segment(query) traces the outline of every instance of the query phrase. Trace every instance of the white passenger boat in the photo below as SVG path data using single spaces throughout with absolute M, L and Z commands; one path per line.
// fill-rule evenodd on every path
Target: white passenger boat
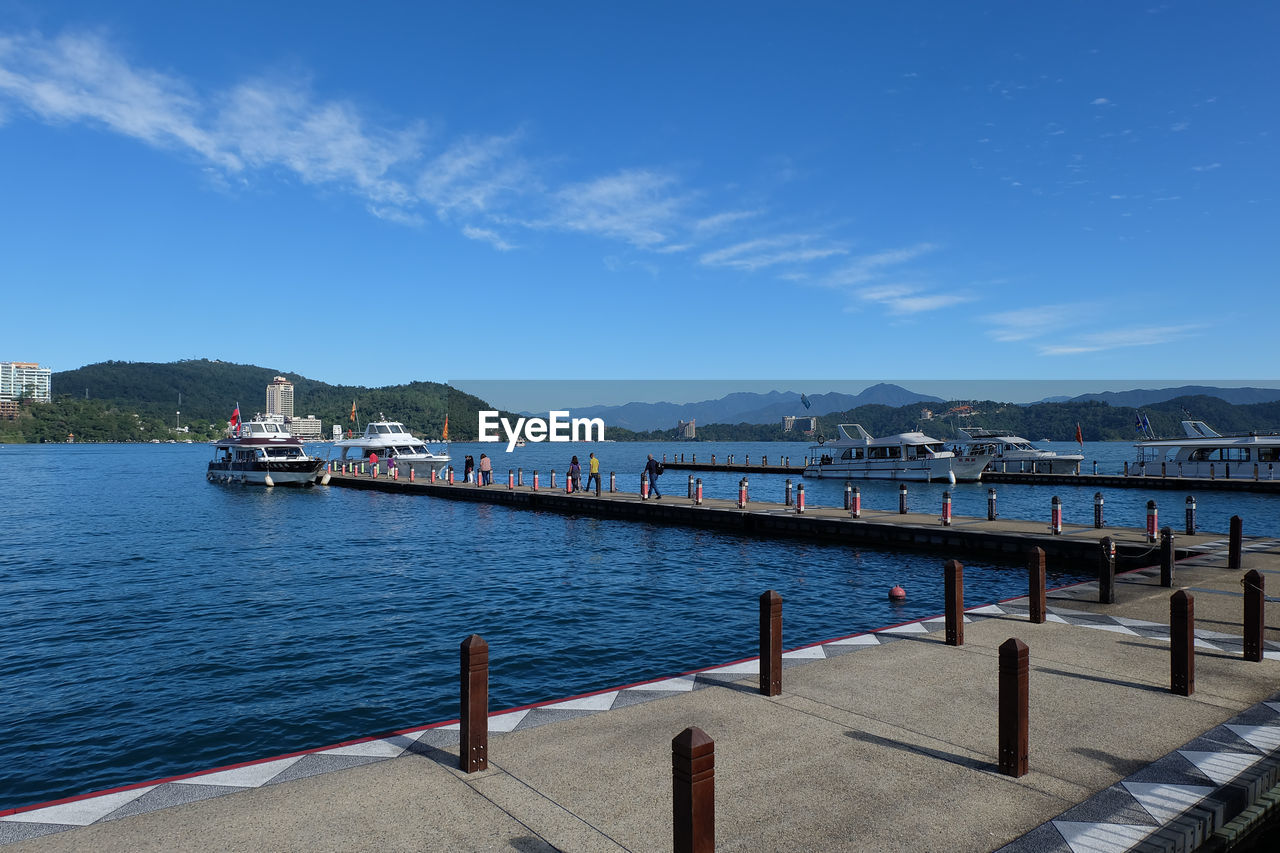
M 368 423 L 362 435 L 334 442 L 334 449 L 341 449 L 340 462 L 368 462 L 376 455 L 380 471 L 387 471 L 391 467 L 398 468 L 401 476 L 407 476 L 409 467 L 415 469 L 417 475 L 427 474 L 432 467 L 438 470 L 451 461 L 445 446 L 432 451 L 424 440 L 416 438 L 402 423 L 386 420 L 384 415 L 380 414 L 379 419 Z
M 240 423 L 238 406 L 231 422 L 232 434 L 214 443 L 214 459 L 208 464 L 207 477 L 208 481 L 268 485 L 309 485 L 314 483 L 324 464 L 324 460 L 307 454 L 301 441 L 290 434 L 278 418 L 257 415 L 249 421 Z
M 964 451 L 966 455 L 988 459 L 986 470 L 997 472 L 1078 474 L 1084 457 L 1081 453 L 1059 453 L 1038 448 L 1028 440 L 1005 431 L 974 428 L 957 430 L 965 444 Z
M 838 426 L 840 437 L 811 447 L 809 461 L 804 471 L 805 477 L 856 479 L 886 479 L 951 482 L 977 480 L 989 459 L 959 455 L 946 447 L 945 443 L 918 432 L 909 432 L 875 439 L 858 424 L 842 424 Z
M 1274 479 L 1280 472 L 1280 433 L 1261 433 L 1257 432 L 1220 434 L 1200 420 L 1185 420 L 1181 422 L 1185 435 L 1179 438 L 1145 440 L 1136 444 L 1137 462 L 1126 467 L 1129 476 L 1227 478 Z

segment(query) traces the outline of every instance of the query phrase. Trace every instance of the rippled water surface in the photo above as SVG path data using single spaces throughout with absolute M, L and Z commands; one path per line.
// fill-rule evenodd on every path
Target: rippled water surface
M 0 731 L 4 731 L 4 760 L 0 764 L 0 809 L 381 733 L 456 717 L 458 645 L 471 632 L 482 634 L 491 646 L 491 708 L 500 709 L 683 672 L 756 654 L 756 598 L 772 588 L 784 596 L 786 648 L 941 612 L 941 561 L 938 557 L 723 535 L 692 529 L 573 517 L 434 499 L 330 488 L 274 489 L 208 484 L 202 476 L 210 451 L 202 445 L 0 446 L 0 504 L 7 522 L 0 562 Z M 972 605 L 1021 594 L 1026 587 L 1021 566 L 966 563 L 966 601 Z M 565 469 L 573 451 L 585 461 L 587 448 L 535 445 L 511 455 L 494 453 L 499 482 L 509 467 Z M 1230 513 L 1273 515 L 1274 498 L 1206 495 L 1199 497 L 1205 525 L 1224 530 Z M 634 492 L 647 447 L 609 443 L 596 446 L 623 488 Z M 1001 487 L 1002 515 L 1047 518 L 1049 491 Z M 1149 493 L 1120 490 L 1107 492 L 1109 521 L 1138 525 Z M 985 515 L 986 486 L 955 486 L 955 513 Z M 1092 519 L 1091 490 L 1063 490 L 1068 522 Z M 806 482 L 810 503 L 839 504 L 843 482 Z M 866 506 L 897 506 L 893 484 L 864 484 Z M 708 494 L 729 497 L 740 475 L 702 474 Z M 752 477 L 753 497 L 780 498 L 783 477 Z M 912 486 L 913 508 L 937 504 L 944 486 Z M 672 471 L 660 480 L 665 493 L 684 494 L 685 474 Z M 884 592 L 897 582 L 909 590 L 909 602 L 891 606 Z M 710 453 L 708 445 L 667 445 L 658 452 Z M 455 444 L 454 459 L 492 449 Z M 739 445 L 719 452 L 758 453 L 762 445 Z M 780 445 L 775 452 L 803 456 L 803 445 Z M 1181 494 L 1154 493 L 1181 511 Z

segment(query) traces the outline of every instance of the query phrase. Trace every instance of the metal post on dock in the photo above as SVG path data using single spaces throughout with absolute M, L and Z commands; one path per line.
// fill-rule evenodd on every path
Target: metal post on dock
M 610 490 L 609 490 L 611 494 L 616 493 L 616 473 L 611 471 L 610 474 Z
M 787 478 L 785 481 L 784 494 L 784 506 L 791 506 L 793 502 L 793 484 L 791 479 Z
M 523 480 L 523 468 L 519 467 L 517 470 L 517 485 L 522 487 L 524 485 Z
M 1264 579 L 1257 570 L 1250 570 L 1244 577 L 1242 584 L 1244 591 L 1243 634 L 1243 660 L 1253 662 L 1263 661 L 1264 656 L 1264 618 L 1265 610 Z
M 999 648 L 998 717 L 998 767 L 1001 774 L 1016 777 L 1024 776 L 1029 770 L 1029 650 L 1026 644 L 1015 638 L 1009 638 Z
M 1100 543 L 1100 549 L 1098 569 L 1098 602 L 1104 604 L 1115 604 L 1115 544 L 1111 537 L 1104 537 Z
M 1029 621 L 1034 624 L 1045 624 L 1047 617 L 1046 586 L 1046 556 L 1043 548 L 1033 547 L 1029 552 L 1028 565 Z
M 747 482 L 745 478 L 741 478 L 739 482 L 738 500 L 737 504 L 739 509 L 745 508 L 747 501 Z
M 694 497 L 695 479 L 694 475 L 690 474 L 688 477 L 688 496 L 691 500 Z
M 539 491 L 540 482 L 539 473 L 536 469 L 535 471 L 534 469 L 532 479 L 532 491 L 536 492 Z
M 464 772 L 469 773 L 487 769 L 488 693 L 489 646 L 479 635 L 473 634 L 461 643 L 461 695 L 459 768 Z
M 958 561 L 953 559 L 946 562 L 944 566 L 945 633 L 945 645 L 959 646 L 964 644 L 963 611 L 963 565 Z
M 1196 502 L 1194 496 L 1188 496 L 1186 499 L 1185 522 L 1185 534 L 1189 536 L 1195 534 L 1196 530 Z
M 550 471 L 549 488 L 555 491 L 556 487 L 556 473 L 554 468 Z
M 856 486 L 852 488 L 851 504 L 850 511 L 852 518 L 859 519 L 861 515 L 861 504 L 860 489 Z
M 907 503 L 907 487 L 905 484 L 901 484 L 899 488 L 899 514 L 905 514 L 908 512 Z
M 776 696 L 781 694 L 782 675 L 782 597 L 776 591 L 770 590 L 761 595 L 759 599 L 759 621 L 760 665 L 759 692 L 766 696 Z
M 1051 501 L 1051 518 L 1050 531 L 1052 535 L 1061 535 L 1062 531 L 1062 507 L 1060 498 L 1055 495 Z
M 714 741 L 697 726 L 685 729 L 672 740 L 673 806 L 673 853 L 715 853 Z
M 846 481 L 844 489 L 844 500 L 843 507 L 845 511 L 850 511 L 852 508 L 852 485 L 850 481 Z
M 796 503 L 796 512 L 802 515 L 805 511 L 805 487 L 804 483 L 800 483 L 797 488 Z
M 647 500 L 649 495 L 650 486 L 647 472 L 641 472 L 640 491 L 640 496 L 642 500 Z
M 944 491 L 943 496 L 941 522 L 943 526 L 951 526 L 952 520 L 952 504 L 951 493 L 948 491 Z
M 1148 543 L 1153 543 L 1157 541 L 1158 511 L 1156 500 L 1150 500 L 1147 502 L 1146 519 L 1146 538 Z
M 997 509 L 997 493 L 995 488 L 989 488 L 987 505 L 988 515 L 988 520 L 992 521 L 996 520 L 998 516 Z
M 1229 528 L 1229 544 L 1228 569 L 1240 569 L 1242 565 L 1242 519 L 1237 515 L 1231 517 Z
M 453 466 L 448 466 L 447 475 L 447 482 L 450 486 L 454 485 L 454 470 Z
M 1093 473 L 1096 477 L 1097 473 L 1097 460 L 1093 460 Z
M 700 506 L 702 504 L 703 496 L 703 486 L 701 478 L 697 478 L 695 485 L 695 491 L 694 502 L 696 506 Z
M 1161 529 L 1160 538 L 1160 554 L 1161 586 L 1171 588 L 1173 584 L 1173 567 L 1175 554 L 1173 533 L 1171 528 L 1167 526 Z
M 1104 499 L 1101 492 L 1095 492 L 1094 499 L 1094 528 L 1101 529 L 1105 526 L 1104 519 Z
M 515 487 L 515 476 L 513 471 L 509 469 L 508 484 L 509 490 L 513 490 Z
M 1194 693 L 1194 676 L 1195 662 L 1194 639 L 1194 598 L 1183 589 L 1172 594 L 1170 606 L 1171 672 L 1171 692 L 1177 695 L 1189 696 Z

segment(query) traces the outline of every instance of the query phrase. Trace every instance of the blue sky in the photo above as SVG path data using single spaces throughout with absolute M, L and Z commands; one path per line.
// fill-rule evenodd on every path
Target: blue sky
M 335 383 L 374 385 L 455 378 L 828 378 L 967 379 L 1274 378 L 1277 280 L 1277 6 L 1261 3 L 570 4 L 88 3 L 0 1 L 0 360 L 33 360 L 60 370 L 109 359 L 156 361 L 206 357 L 267 366 Z

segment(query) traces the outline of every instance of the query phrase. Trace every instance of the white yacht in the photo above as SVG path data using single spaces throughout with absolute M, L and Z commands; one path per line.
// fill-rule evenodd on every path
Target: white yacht
M 1181 422 L 1185 435 L 1179 438 L 1146 440 L 1136 444 L 1137 454 L 1136 464 L 1129 464 L 1127 471 L 1129 476 L 1273 479 L 1280 473 L 1280 433 L 1261 433 L 1257 432 L 1220 434 L 1200 420 L 1185 420 Z
M 207 479 L 212 482 L 220 482 L 267 485 L 310 485 L 314 483 L 324 464 L 324 460 L 307 454 L 301 441 L 291 435 L 278 417 L 259 415 L 241 424 L 238 405 L 231 421 L 231 434 L 213 443 L 215 455 L 207 469 Z
M 391 466 L 398 468 L 401 476 L 407 476 L 409 468 L 413 468 L 419 476 L 426 474 L 433 468 L 438 470 L 450 461 L 446 446 L 432 451 L 424 440 L 416 438 L 402 423 L 386 420 L 385 415 L 379 414 L 379 419 L 368 423 L 362 435 L 334 442 L 334 449 L 341 449 L 340 462 L 368 462 L 376 454 L 380 471 L 387 472 Z
M 1059 453 L 1038 448 L 1028 440 L 1005 431 L 973 428 L 957 430 L 965 444 L 965 454 L 987 459 L 987 469 L 996 472 L 1078 474 L 1084 457 L 1081 453 Z
M 811 447 L 809 461 L 804 471 L 805 477 L 856 479 L 888 479 L 949 482 L 976 481 L 989 460 L 984 457 L 962 456 L 948 449 L 944 443 L 919 432 L 909 432 L 875 439 L 858 424 L 840 424 L 838 428 L 840 437 Z

